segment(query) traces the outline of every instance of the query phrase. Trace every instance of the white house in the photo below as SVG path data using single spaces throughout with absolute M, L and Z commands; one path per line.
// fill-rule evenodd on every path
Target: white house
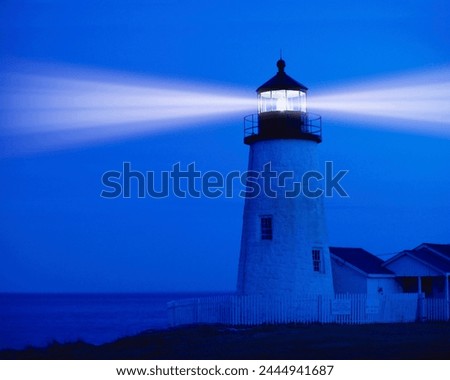
M 396 279 L 396 274 L 389 269 L 383 266 L 384 261 L 376 256 L 361 248 L 330 247 L 331 258 L 334 288 L 336 293 L 367 294 L 386 294 L 399 293 L 403 292 L 402 288 Z
M 411 250 L 407 250 L 400 252 L 388 260 L 383 264 L 383 268 L 387 269 L 395 273 L 397 280 L 401 286 L 403 292 L 412 293 L 425 293 L 425 297 L 442 298 L 449 299 L 450 254 L 450 244 L 440 244 L 424 243 Z

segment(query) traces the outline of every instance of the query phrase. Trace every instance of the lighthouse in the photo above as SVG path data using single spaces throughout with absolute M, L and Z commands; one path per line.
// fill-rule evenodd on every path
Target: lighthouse
M 322 139 L 321 117 L 307 112 L 307 88 L 286 74 L 284 60 L 280 59 L 277 63 L 278 73 L 257 89 L 258 114 L 246 116 L 244 120 L 244 143 L 249 146 L 248 170 L 249 176 L 247 180 L 253 191 L 247 191 L 244 208 L 238 278 L 238 293 L 244 295 L 290 295 L 294 296 L 313 295 L 333 295 L 333 285 L 324 211 L 323 197 L 318 195 L 317 188 L 308 188 L 320 185 L 317 174 L 323 172 L 323 166 L 319 165 L 317 148 Z M 306 184 L 308 191 L 304 192 Z

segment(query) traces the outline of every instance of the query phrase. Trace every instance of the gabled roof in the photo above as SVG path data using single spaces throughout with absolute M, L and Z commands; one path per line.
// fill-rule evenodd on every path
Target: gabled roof
M 428 263 L 435 268 L 445 273 L 450 273 L 450 261 L 431 251 L 425 248 L 415 249 L 412 251 L 410 251 L 413 256 L 423 261 Z
M 384 261 L 376 256 L 361 248 L 330 247 L 330 253 L 333 255 L 346 262 L 352 266 L 369 275 L 371 274 L 384 275 L 393 275 L 394 273 L 388 269 L 383 266 Z
M 400 252 L 396 255 L 385 262 L 384 265 L 388 265 L 404 256 L 408 256 L 437 271 L 443 273 L 450 273 L 450 261 L 438 254 L 425 247 L 419 248 L 419 247 L 412 250 L 407 250 Z
M 423 248 L 427 248 L 447 258 L 450 260 L 450 244 L 440 244 L 428 243 L 424 243 L 414 249 L 415 250 Z

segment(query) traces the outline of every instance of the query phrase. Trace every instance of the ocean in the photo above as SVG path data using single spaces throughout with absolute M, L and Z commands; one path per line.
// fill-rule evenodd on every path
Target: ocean
M 0 349 L 12 348 L 21 349 L 30 346 L 43 347 L 55 341 L 62 343 L 71 342 L 79 340 L 94 344 L 99 344 L 109 342 L 121 337 L 132 335 L 147 330 L 166 329 L 168 325 L 166 306 L 169 301 L 174 300 L 209 295 L 204 293 L 140 293 L 127 294 L 0 294 Z

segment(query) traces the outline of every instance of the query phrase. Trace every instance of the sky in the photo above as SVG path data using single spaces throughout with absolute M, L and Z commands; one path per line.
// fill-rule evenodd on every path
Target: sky
M 372 1 L 199 1 L 0 0 L 0 171 L 2 175 L 0 190 L 0 292 L 120 292 L 231 291 L 236 285 L 243 206 L 243 198 L 137 198 L 102 199 L 102 173 L 121 170 L 125 161 L 136 171 L 168 171 L 178 162 L 184 167 L 193 162 L 203 172 L 215 170 L 221 173 L 247 169 L 248 147 L 243 144 L 243 116 L 256 112 L 255 89 L 275 74 L 281 48 L 288 74 L 307 86 L 310 103 L 326 94 L 339 98 L 345 108 L 359 95 L 353 91 L 402 83 L 411 87 L 420 75 L 448 75 L 450 62 L 450 4 L 446 0 Z M 437 87 L 430 87 L 425 76 L 417 89 L 419 100 L 409 119 L 390 118 L 386 103 L 375 114 L 363 113 L 357 117 L 329 108 L 322 109 L 323 143 L 318 147 L 321 161 L 333 161 L 336 170 L 350 170 L 342 183 L 350 197 L 325 199 L 330 246 L 362 247 L 383 258 L 425 242 L 450 243 L 450 126 L 448 119 L 438 124 L 427 111 L 433 104 L 420 101 L 422 91 L 437 92 Z M 69 110 L 72 91 L 76 91 L 82 108 L 92 103 L 87 94 L 95 93 L 103 108 L 93 113 Z M 215 104 L 206 103 L 215 94 L 221 106 L 225 97 L 231 110 L 220 113 Z M 29 107 L 45 101 L 49 103 L 45 113 L 35 113 Z M 137 116 L 133 108 L 135 100 L 145 111 Z M 200 105 L 199 114 L 185 113 Z M 166 105 L 169 96 L 176 104 Z M 44 129 L 52 119 L 55 126 Z

